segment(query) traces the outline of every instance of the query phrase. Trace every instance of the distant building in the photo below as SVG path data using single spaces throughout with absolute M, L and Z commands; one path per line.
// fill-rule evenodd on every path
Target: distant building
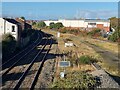
M 87 19 L 75 20 L 71 20 L 62 19 L 58 20 L 52 20 L 44 21 L 48 27 L 50 23 L 53 22 L 55 23 L 60 22 L 64 25 L 64 27 L 78 28 L 84 28 L 84 30 L 90 29 L 93 28 L 99 28 L 108 32 L 109 30 L 110 32 L 110 21 L 108 20 L 94 19 Z
M 19 18 L 14 19 L 21 24 L 22 30 L 32 29 L 31 21 L 26 20 Z
M 3 34 L 10 33 L 14 38 L 15 36 L 16 41 L 20 41 L 22 28 L 21 29 L 21 24 L 15 20 L 10 18 L 0 18 L 0 31 L 1 29 L 0 33 L 1 35 Z
M 22 30 L 25 30 L 25 20 L 20 18 L 15 18 L 15 20 L 21 24 Z

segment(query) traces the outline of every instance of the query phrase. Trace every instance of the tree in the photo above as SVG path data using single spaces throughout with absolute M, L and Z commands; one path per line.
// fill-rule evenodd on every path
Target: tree
M 120 25 L 119 21 L 120 19 L 120 18 L 112 17 L 110 19 L 109 17 L 111 27 L 115 29 L 116 31 Z
M 49 25 L 50 29 L 56 28 L 55 27 L 55 23 L 53 22 L 52 21 Z
M 19 17 L 24 20 L 25 20 L 25 17 L 21 16 L 23 17 Z
M 60 22 L 59 22 L 55 24 L 55 28 L 57 28 L 58 29 L 63 27 L 63 24 Z
M 36 26 L 36 22 L 32 22 L 33 27 L 35 24 Z
M 39 22 L 35 25 L 39 28 L 44 28 L 46 25 L 44 21 L 41 21 Z

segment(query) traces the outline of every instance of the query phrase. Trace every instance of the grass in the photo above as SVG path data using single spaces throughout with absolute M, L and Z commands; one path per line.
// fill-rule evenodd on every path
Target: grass
M 93 76 L 89 74 L 87 74 L 83 72 L 69 71 L 71 72 L 67 72 L 65 75 L 65 78 L 60 78 L 59 76 L 59 79 L 55 79 L 55 80 L 50 86 L 50 87 L 55 88 L 90 88 L 88 85 L 92 86 L 95 85 L 96 81 L 95 81 Z
M 98 46 L 106 49 L 112 52 L 117 53 L 118 53 L 118 44 L 116 43 L 106 42 L 98 40 L 92 39 L 87 39 L 87 41 L 94 44 Z
M 73 35 L 74 34 L 61 33 L 60 38 L 56 38 L 58 39 L 58 45 L 60 49 L 60 52 L 63 53 L 63 51 L 67 53 L 68 51 L 72 51 L 73 52 L 73 56 L 75 55 L 76 57 L 80 57 L 84 55 L 87 55 L 91 57 L 96 59 L 97 60 L 99 61 L 97 63 L 104 68 L 104 69 L 109 71 L 115 75 L 118 75 L 117 71 L 118 73 L 118 71 L 114 66 L 112 67 L 106 64 L 108 63 L 104 62 L 103 63 L 104 59 L 99 55 L 101 54 L 96 53 L 96 51 L 90 47 L 89 47 L 83 43 L 81 42 L 83 41 L 87 41 L 91 43 L 96 45 L 97 46 L 104 48 L 114 53 L 118 53 L 118 44 L 116 43 L 104 42 L 99 40 L 93 39 L 89 37 L 88 39 L 88 37 L 84 37 Z M 73 42 L 76 46 L 75 48 L 75 46 L 71 47 L 64 47 L 64 40 L 62 39 L 70 39 L 72 43 Z M 45 30 L 45 32 L 47 32 L 56 36 L 57 36 L 57 31 Z M 84 67 L 82 66 L 78 69 L 80 70 L 80 68 Z M 74 69 L 76 68 L 76 70 L 79 68 L 73 67 L 75 68 Z M 71 71 L 73 69 L 72 67 Z

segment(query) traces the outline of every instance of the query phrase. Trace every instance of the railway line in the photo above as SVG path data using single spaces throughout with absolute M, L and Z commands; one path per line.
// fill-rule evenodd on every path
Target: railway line
M 3 80 L 7 79 L 6 78 L 6 76 L 8 76 L 12 74 L 14 74 L 10 77 L 8 77 L 9 79 L 12 78 L 10 79 L 17 77 L 16 79 L 11 81 L 5 84 L 8 84 L 4 86 L 4 85 L 2 85 L 3 87 L 1 88 L 12 88 L 14 87 L 15 89 L 22 88 L 27 85 L 29 89 L 30 86 L 33 90 L 34 87 L 41 70 L 42 70 L 42 67 L 44 63 L 46 57 L 52 45 L 52 39 L 50 36 L 49 39 L 46 35 L 47 38 L 44 38 L 28 52 L 29 54 L 30 55 L 26 54 L 26 56 L 14 63 L 14 65 L 10 67 L 12 69 L 7 69 L 2 75 Z M 23 65 L 21 64 L 24 59 L 25 61 L 26 62 L 30 62 L 25 65 Z M 35 48 L 37 48 L 37 47 L 41 49 L 37 49 L 35 52 Z M 13 67 L 16 65 L 17 65 L 17 67 Z M 32 75 L 30 78 L 29 75 Z M 50 43 L 48 42 L 49 40 L 50 42 Z M 32 57 L 34 58 L 29 58 Z M 40 63 L 35 63 L 38 62 Z M 31 74 L 32 73 L 34 74 Z M 17 75 L 18 74 L 20 75 Z
M 24 54 L 28 53 L 31 49 L 33 47 L 38 44 L 38 43 L 40 39 L 40 37 L 43 37 L 41 33 L 38 33 L 38 37 L 37 38 L 33 43 L 34 44 L 31 44 L 26 48 L 21 51 L 8 60 L 6 62 L 2 63 L 2 65 L 1 64 L 0 69 L 2 66 L 2 71 L 3 70 L 8 67 L 9 67 L 10 64 L 11 67 L 11 64 L 15 62 L 17 60 L 22 56 L 24 57 Z M 9 65 L 7 64 L 9 63 Z
M 39 54 L 41 57 L 39 58 L 40 62 L 35 64 L 34 62 L 34 65 L 31 67 L 31 71 L 35 71 L 35 73 L 28 77 L 25 77 L 25 78 L 23 82 L 20 87 L 21 88 L 26 88 L 24 87 L 31 88 L 31 90 L 34 89 L 34 85 L 35 86 L 41 71 L 46 57 L 49 52 L 50 49 L 52 45 L 52 41 L 51 39 L 50 43 L 51 44 L 45 47 L 46 50 Z M 42 54 L 44 55 L 41 55 Z
M 24 57 L 26 57 L 26 55 L 28 55 L 32 50 L 34 50 L 37 45 L 40 44 L 42 40 L 39 38 L 40 36 L 38 36 L 37 40 L 34 43 L 36 43 L 31 45 L 30 47 L 28 47 L 28 48 L 22 51 L 6 62 L 6 63 L 2 64 L 2 68 L 5 68 L 6 67 L 6 69 L 5 70 L 3 70 L 0 73 L 1 76 L 3 76 L 6 75 L 11 69 L 14 68 L 15 65 L 21 61 Z M 39 34 L 40 35 L 40 33 Z M 27 50 L 27 51 L 26 50 Z M 26 51 L 26 52 L 25 52 Z

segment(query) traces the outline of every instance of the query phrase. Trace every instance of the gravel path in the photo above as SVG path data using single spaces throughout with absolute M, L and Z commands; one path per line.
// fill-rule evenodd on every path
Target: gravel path
M 120 88 L 120 87 L 116 81 L 115 83 L 115 80 L 111 77 L 102 69 L 95 67 L 98 65 L 94 66 L 96 69 L 96 70 L 91 73 L 93 76 L 96 76 L 100 79 L 101 85 L 97 86 L 97 88 Z

